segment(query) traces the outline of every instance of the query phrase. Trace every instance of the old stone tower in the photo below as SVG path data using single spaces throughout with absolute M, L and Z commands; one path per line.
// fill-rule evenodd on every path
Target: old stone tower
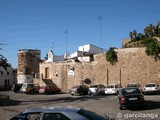
M 33 79 L 35 74 L 38 73 L 39 73 L 39 64 L 41 60 L 40 58 L 41 52 L 40 50 L 34 49 L 36 50 L 28 49 L 20 49 L 18 52 L 18 63 L 17 78 L 17 83 L 33 82 L 32 81 Z

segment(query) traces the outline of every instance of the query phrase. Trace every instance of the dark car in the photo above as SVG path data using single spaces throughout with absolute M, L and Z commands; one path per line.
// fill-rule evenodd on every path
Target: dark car
M 140 89 L 136 87 L 131 87 L 127 88 L 123 88 L 118 91 L 118 97 L 117 102 L 118 100 L 120 110 L 125 109 L 129 107 L 136 106 L 140 106 L 145 107 L 145 100 L 143 95 Z
M 139 83 L 130 83 L 126 86 L 129 87 L 139 87 L 140 88 L 141 87 Z
M 88 89 L 89 89 L 87 85 L 80 85 L 76 86 L 72 87 L 73 88 L 69 90 L 69 93 L 72 95 L 78 95 L 76 94 L 80 95 L 84 95 L 88 94 Z
M 20 90 L 22 86 L 22 84 L 13 84 L 12 88 L 12 92 L 13 90 L 15 93 L 20 92 Z
M 45 86 L 41 86 L 39 90 L 39 93 L 44 94 L 42 93 L 47 94 L 51 94 L 60 93 L 61 91 L 57 86 L 49 85 Z
M 66 108 L 60 107 L 45 107 L 41 108 L 34 108 L 26 109 L 24 112 L 20 113 L 14 117 L 9 120 L 109 120 L 109 117 L 105 118 L 95 113 L 81 108 L 65 107 Z

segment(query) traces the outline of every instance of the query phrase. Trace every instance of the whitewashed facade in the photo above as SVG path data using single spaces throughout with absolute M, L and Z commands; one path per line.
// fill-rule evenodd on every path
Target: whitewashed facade
M 9 89 L 12 85 L 12 84 L 16 82 L 16 79 L 14 78 L 16 78 L 13 68 L 9 67 L 6 68 L 6 71 L 1 65 L 0 68 L 0 90 L 7 89 Z
M 93 54 L 103 53 L 103 49 L 99 47 L 95 46 L 91 44 L 88 44 L 81 46 L 77 49 L 79 50 L 70 55 L 70 59 L 74 59 L 79 61 L 82 62 L 91 62 L 92 60 Z

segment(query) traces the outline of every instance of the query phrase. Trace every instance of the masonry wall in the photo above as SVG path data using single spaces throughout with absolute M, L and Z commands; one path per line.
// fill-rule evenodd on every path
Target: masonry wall
M 53 63 L 55 62 L 50 63 L 40 64 L 40 74 L 46 75 L 45 74 L 45 68 L 48 67 L 50 72 L 50 80 L 54 82 L 58 87 L 65 91 L 68 91 L 72 86 L 77 85 L 84 83 L 83 81 L 87 78 L 91 80 L 91 84 L 96 84 L 101 83 L 105 85 L 112 83 L 118 83 L 123 85 L 121 86 L 125 86 L 129 83 L 140 83 L 143 87 L 145 83 L 150 82 L 155 82 L 159 84 L 160 84 L 160 61 L 156 61 L 151 57 L 146 55 L 145 50 L 145 48 L 128 48 L 124 49 L 116 49 L 116 50 L 118 57 L 118 62 L 114 65 L 113 66 L 108 62 L 106 61 L 105 54 L 98 54 L 94 56 L 94 61 L 90 63 L 65 62 L 61 63 Z M 74 72 L 74 75 L 68 75 L 68 71 L 70 71 L 70 70 Z M 40 85 L 44 84 L 41 80 Z

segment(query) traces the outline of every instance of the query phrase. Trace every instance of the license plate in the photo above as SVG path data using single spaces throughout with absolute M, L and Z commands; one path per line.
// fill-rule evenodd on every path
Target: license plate
M 137 100 L 137 98 L 129 98 L 129 100 Z
M 112 91 L 112 89 L 108 89 L 108 91 Z

